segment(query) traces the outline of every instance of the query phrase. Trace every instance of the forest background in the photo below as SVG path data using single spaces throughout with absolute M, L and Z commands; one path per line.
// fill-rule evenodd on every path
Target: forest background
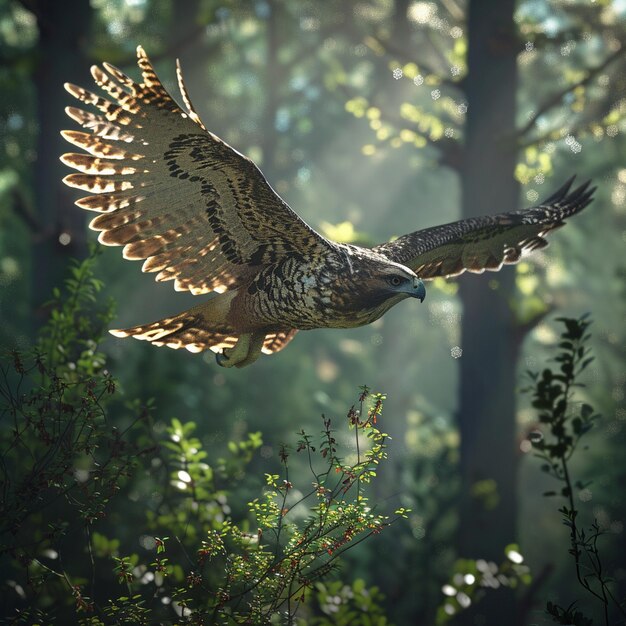
M 598 524 L 600 545 L 618 599 L 626 588 L 625 412 L 626 74 L 626 2 L 622 0 L 508 0 L 415 2 L 406 0 L 291 1 L 134 0 L 0 1 L 0 334 L 2 345 L 28 355 L 52 310 L 63 310 L 63 295 L 50 303 L 75 258 L 84 259 L 94 235 L 87 230 L 85 213 L 72 206 L 77 194 L 60 183 L 67 172 L 57 157 L 68 150 L 58 131 L 75 127 L 63 112 L 72 100 L 61 86 L 67 81 L 90 87 L 89 65 L 107 60 L 136 78 L 135 46 L 144 46 L 169 92 L 175 93 L 175 58 L 180 58 L 189 93 L 206 127 L 259 164 L 271 184 L 306 221 L 332 238 L 370 245 L 410 231 L 470 216 L 512 210 L 543 200 L 573 174 L 598 186 L 593 204 L 551 237 L 551 246 L 500 272 L 430 283 L 426 303 L 404 302 L 376 323 L 358 330 L 300 332 L 288 349 L 239 372 L 217 368 L 213 356 L 161 349 L 106 337 L 79 368 L 101 375 L 104 360 L 121 396 L 107 408 L 106 426 L 126 433 L 138 415 L 149 415 L 150 430 L 158 440 L 178 437 L 171 418 L 190 424 L 211 468 L 230 446 L 236 467 L 212 493 L 203 526 L 247 519 L 246 503 L 262 492 L 265 474 L 282 474 L 282 444 L 291 449 L 290 474 L 302 477 L 308 469 L 296 452 L 300 430 L 318 437 L 322 415 L 332 417 L 338 440 L 354 455 L 353 435 L 341 425 L 362 384 L 387 395 L 379 428 L 390 435 L 388 455 L 368 493 L 378 512 L 411 509 L 406 518 L 348 551 L 322 594 L 303 611 L 331 619 L 352 596 L 368 592 L 391 624 L 429 624 L 454 618 L 460 623 L 550 624 L 545 602 L 572 603 L 602 624 L 603 608 L 577 583 L 558 497 L 543 497 L 556 486 L 534 455 L 533 441 L 547 433 L 528 394 L 528 370 L 541 371 L 555 354 L 561 329 L 555 318 L 590 314 L 594 361 L 585 369 L 580 399 L 602 414 L 571 462 L 580 482 L 571 493 L 585 525 Z M 78 610 L 84 594 L 99 606 L 117 593 L 112 558 L 156 549 L 145 537 L 166 535 L 190 513 L 193 501 L 167 501 L 158 454 L 119 480 L 120 491 L 105 506 L 106 513 L 43 539 L 37 536 L 40 568 L 75 576 L 65 601 L 27 587 L 16 578 L 16 540 L 3 538 L 3 617 L 28 607 L 62 616 Z M 97 279 L 84 307 L 106 308 L 109 297 L 117 314 L 108 327 L 125 327 L 185 309 L 193 298 L 156 284 L 113 250 L 106 250 L 89 267 Z M 530 569 L 510 577 L 520 583 L 514 591 L 504 571 L 495 570 L 498 590 L 468 582 L 468 567 L 507 564 L 506 547 Z M 3 460 L 4 505 L 12 479 L 29 468 Z M 168 480 L 181 469 L 167 468 L 165 483 L 182 492 L 189 488 L 186 480 Z M 9 443 L 14 433 L 6 404 L 0 428 Z M 99 566 L 72 574 L 73 563 L 85 563 L 88 554 Z M 73 361 L 57 354 L 66 374 Z M 91 470 L 75 466 L 72 480 Z M 38 510 L 30 522 L 46 523 Z M 67 539 L 88 532 L 86 542 Z

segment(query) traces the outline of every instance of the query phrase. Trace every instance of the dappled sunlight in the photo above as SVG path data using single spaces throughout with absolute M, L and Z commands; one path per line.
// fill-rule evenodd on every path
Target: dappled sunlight
M 626 137 L 625 58 L 626 1 L 543 1 L 360 0 L 352 4 L 264 0 L 245 3 L 192 0 L 183 7 L 172 0 L 72 0 L 54 2 L 4 2 L 0 17 L 3 63 L 0 111 L 0 331 L 5 345 L 0 370 L 0 530 L 2 583 L 0 621 L 83 623 L 229 622 L 263 624 L 451 624 L 618 623 L 624 594 L 626 408 L 624 246 L 626 239 Z M 241 288 L 231 267 L 243 258 L 249 270 L 287 254 L 310 262 L 317 254 L 295 239 L 274 248 L 285 215 L 270 219 L 262 179 L 231 167 L 223 144 L 206 160 L 197 144 L 147 183 L 142 177 L 167 154 L 172 162 L 181 135 L 202 136 L 193 124 L 169 136 L 171 110 L 184 105 L 176 89 L 177 57 L 198 115 L 209 130 L 259 166 L 270 185 L 306 223 L 332 241 L 370 247 L 421 229 L 540 204 L 576 173 L 570 192 L 591 178 L 595 201 L 545 238 L 551 245 L 536 251 L 538 225 L 522 225 L 522 261 L 497 273 L 446 277 L 472 264 L 479 270 L 516 258 L 515 240 L 490 238 L 489 230 L 447 233 L 420 269 L 427 299 L 403 301 L 369 326 L 299 331 L 287 349 L 242 369 L 217 367 L 214 354 L 191 336 L 188 350 L 161 350 L 110 336 L 107 331 L 171 316 Z M 92 113 L 77 117 L 86 127 L 63 135 L 93 154 L 65 156 L 64 162 L 83 171 L 68 180 L 96 195 L 79 201 L 79 207 L 103 210 L 95 225 L 108 225 L 136 252 L 138 232 L 173 219 L 144 246 L 172 245 L 161 278 L 180 262 L 197 262 L 182 243 L 206 237 L 208 216 L 232 210 L 238 217 L 200 249 L 204 260 L 233 237 L 219 266 L 224 282 L 209 286 L 207 272 L 197 272 L 199 297 L 166 290 L 109 250 L 78 265 L 92 241 L 73 192 L 63 187 L 62 137 L 67 81 L 87 86 L 89 66 L 107 61 L 114 80 L 96 95 L 75 91 Z M 152 118 L 134 115 L 133 81 L 142 81 L 134 59 L 138 43 L 147 51 L 175 103 L 147 91 L 141 106 L 152 106 L 159 122 L 126 158 L 122 154 Z M 185 197 L 174 176 L 205 176 L 209 167 L 215 176 Z M 271 291 L 270 302 L 280 301 L 293 286 L 284 280 Z M 188 317 L 178 331 L 189 334 L 202 323 Z M 491 231 L 508 232 L 510 214 Z M 161 204 L 158 214 L 146 216 L 143 209 Z M 226 334 L 217 351 L 236 343 Z M 413 261 L 398 251 L 401 265 Z

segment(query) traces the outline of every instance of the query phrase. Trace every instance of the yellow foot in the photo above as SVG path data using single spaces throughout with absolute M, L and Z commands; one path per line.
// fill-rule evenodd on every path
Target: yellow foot
M 265 337 L 265 333 L 246 333 L 239 336 L 238 340 L 233 348 L 226 348 L 220 353 L 216 355 L 216 361 L 218 365 L 228 368 L 233 367 L 241 368 L 251 364 L 257 360 L 261 354 L 262 349 Z

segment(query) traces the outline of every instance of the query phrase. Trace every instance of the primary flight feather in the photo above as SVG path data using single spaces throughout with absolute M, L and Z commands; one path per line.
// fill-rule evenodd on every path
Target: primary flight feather
M 270 354 L 283 349 L 299 329 L 356 327 L 372 322 L 406 297 L 425 298 L 424 280 L 470 271 L 478 273 L 518 261 L 523 253 L 547 245 L 544 235 L 590 203 L 594 190 L 586 183 L 570 193 L 572 179 L 540 205 L 526 210 L 464 220 L 418 231 L 372 248 L 336 243 L 325 238 L 300 219 L 270 186 L 254 163 L 204 128 L 190 101 L 178 65 L 177 76 L 185 110 L 180 108 L 161 84 L 145 52 L 138 46 L 137 54 L 143 82 L 137 83 L 109 63 L 90 69 L 96 84 L 108 94 L 106 98 L 69 83 L 64 87 L 81 102 L 96 108 L 99 114 L 68 106 L 66 113 L 89 132 L 61 131 L 65 139 L 86 152 L 64 154 L 61 161 L 79 171 L 64 178 L 65 184 L 93 193 L 75 202 L 79 207 L 99 213 L 90 223 L 104 245 L 123 246 L 123 258 L 143 260 L 143 272 L 156 272 L 156 281 L 174 280 L 174 289 L 198 295 L 216 292 L 215 297 L 175 316 L 111 333 L 196 352 L 209 349 L 217 353 L 217 363 L 226 367 L 251 365 L 262 353 Z

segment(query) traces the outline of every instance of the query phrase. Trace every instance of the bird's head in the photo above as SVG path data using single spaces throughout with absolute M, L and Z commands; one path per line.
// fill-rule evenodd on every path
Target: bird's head
M 372 287 L 375 287 L 377 292 L 386 293 L 390 296 L 414 297 L 423 302 L 426 294 L 425 286 L 415 273 L 409 268 L 400 264 L 390 262 L 380 267 L 378 272 L 372 278 Z
M 411 268 L 389 260 L 385 257 L 370 250 L 351 248 L 350 262 L 345 272 L 337 277 L 341 284 L 335 292 L 339 307 L 345 310 L 349 310 L 358 317 L 364 317 L 359 323 L 368 323 L 378 318 L 398 302 L 409 297 L 413 297 L 423 301 L 425 296 L 425 288 L 423 283 Z

